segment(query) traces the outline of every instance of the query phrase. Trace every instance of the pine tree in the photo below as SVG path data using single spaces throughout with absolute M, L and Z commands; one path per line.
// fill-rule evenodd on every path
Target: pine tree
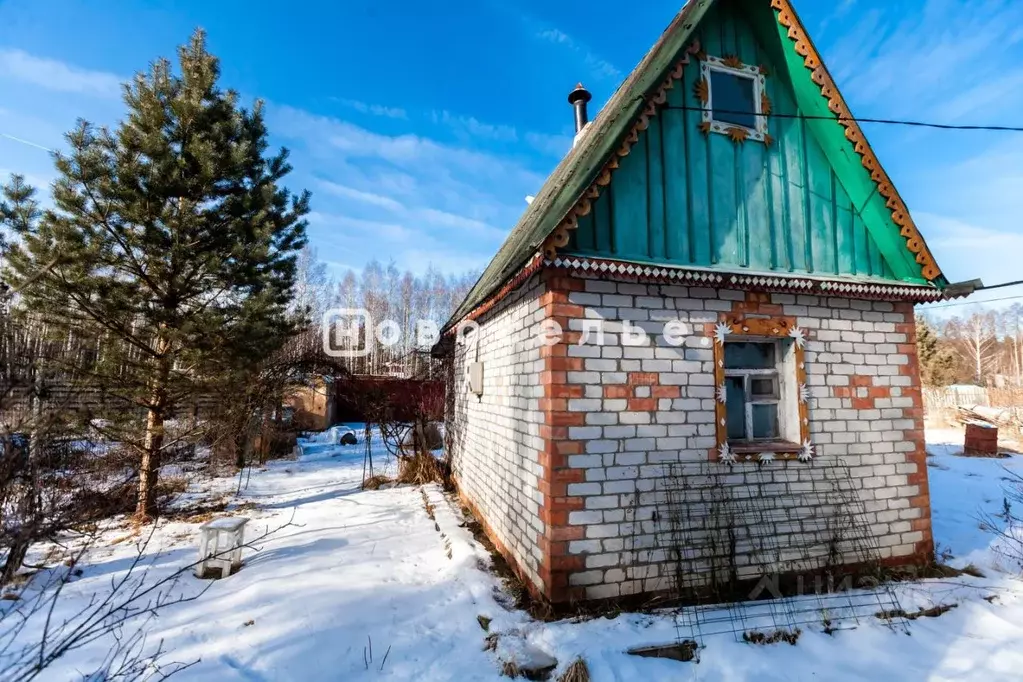
M 918 316 L 916 322 L 916 336 L 921 375 L 921 379 L 924 385 L 931 386 L 944 386 L 954 382 L 958 369 L 958 357 L 954 350 L 941 340 L 936 331 L 924 317 Z
M 67 136 L 69 152 L 54 156 L 58 175 L 53 188 L 53 205 L 34 224 L 7 222 L 21 237 L 9 254 L 5 276 L 22 297 L 21 304 L 57 328 L 83 330 L 103 339 L 103 375 L 121 397 L 140 407 L 144 424 L 133 444 L 140 453 L 137 515 L 141 520 L 152 515 L 166 419 L 183 398 L 191 396 L 209 375 L 228 370 L 284 341 L 295 322 L 286 314 L 295 278 L 295 254 L 304 244 L 309 194 L 293 195 L 280 184 L 290 170 L 285 149 L 269 155 L 261 101 L 248 110 L 239 106 L 237 93 L 218 88 L 219 60 L 207 52 L 204 32 L 200 30 L 178 51 L 180 72 L 175 74 L 168 59 L 158 60 L 123 87 L 128 116 L 112 131 L 82 122 Z M 11 200 L 7 212 L 17 216 L 22 202 Z

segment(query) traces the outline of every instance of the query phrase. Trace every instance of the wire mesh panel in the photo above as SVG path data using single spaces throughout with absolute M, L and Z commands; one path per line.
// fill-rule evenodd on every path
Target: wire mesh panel
M 732 632 L 738 640 L 752 632 L 794 631 L 805 624 L 818 623 L 831 630 L 868 616 L 900 612 L 897 596 L 883 577 L 879 538 L 883 534 L 858 493 L 860 482 L 852 478 L 849 467 L 837 461 L 810 465 L 779 461 L 768 466 L 753 464 L 726 467 L 712 463 L 668 463 L 656 497 L 656 541 L 663 563 L 663 583 L 672 598 L 685 605 L 675 617 L 679 641 Z M 890 627 L 906 627 L 903 621 L 886 620 Z

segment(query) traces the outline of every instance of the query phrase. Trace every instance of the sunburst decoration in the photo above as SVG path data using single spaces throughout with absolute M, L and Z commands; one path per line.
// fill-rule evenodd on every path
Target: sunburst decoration
M 737 459 L 736 454 L 731 449 L 728 443 L 724 442 L 719 447 L 719 459 L 722 463 L 731 465 L 736 463 Z
M 749 129 L 732 126 L 726 131 L 729 138 L 735 143 L 742 144 L 749 138 Z
M 727 55 L 722 59 L 722 63 L 727 66 L 734 69 L 741 69 L 744 65 L 737 55 Z
M 708 103 L 710 94 L 709 89 L 709 83 L 706 77 L 702 77 L 697 80 L 694 87 L 694 91 L 697 98 L 704 105 Z
M 806 333 L 799 326 L 794 326 L 789 332 L 789 336 L 794 339 L 796 344 L 799 348 L 803 348 L 805 346 L 806 338 Z
M 774 453 L 770 452 L 761 452 L 758 456 L 758 461 L 762 463 L 766 463 L 775 461 L 775 457 Z
M 727 401 L 727 389 L 725 383 L 721 383 L 717 388 L 716 395 L 718 402 L 725 404 Z
M 764 115 L 769 115 L 772 111 L 772 105 L 769 97 L 766 91 L 761 92 L 761 113 Z
M 732 332 L 731 327 L 724 323 L 720 323 L 715 326 L 714 335 L 717 342 L 723 345 L 727 336 Z
M 766 147 L 772 147 L 774 140 L 773 138 L 770 134 L 766 133 L 764 135 L 764 139 L 763 141 Z
M 760 73 L 765 76 L 769 76 L 770 74 L 770 70 L 768 66 L 764 64 L 760 64 L 758 68 Z
M 810 391 L 808 387 L 804 382 L 799 385 L 799 398 L 801 403 L 806 403 L 809 399 L 810 395 Z
M 801 462 L 811 462 L 814 456 L 814 447 L 808 439 L 803 442 L 801 450 L 798 456 L 798 460 Z
M 699 124 L 699 129 L 703 134 L 708 135 L 711 131 L 711 125 L 710 121 L 704 121 Z

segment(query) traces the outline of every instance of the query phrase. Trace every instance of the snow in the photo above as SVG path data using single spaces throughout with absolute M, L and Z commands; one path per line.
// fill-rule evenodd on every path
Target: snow
M 198 663 L 173 678 L 187 681 L 338 680 L 501 680 L 501 661 L 557 661 L 557 676 L 579 656 L 585 659 L 594 682 L 621 680 L 992 680 L 1018 679 L 1023 668 L 1023 584 L 995 535 L 980 530 L 980 517 L 1001 513 L 1005 472 L 1023 470 L 1023 458 L 979 459 L 960 457 L 962 431 L 928 431 L 930 476 L 936 540 L 954 567 L 976 566 L 986 575 L 904 582 L 894 588 L 906 612 L 938 605 L 957 605 L 945 614 L 892 628 L 871 616 L 835 623 L 836 632 L 826 635 L 822 624 L 805 625 L 796 644 L 751 645 L 738 641 L 732 633 L 702 636 L 698 663 L 630 656 L 625 649 L 673 643 L 679 634 L 674 616 L 665 612 L 542 623 L 513 608 L 498 579 L 486 569 L 490 558 L 462 524 L 461 512 L 437 486 L 360 490 L 366 447 L 335 445 L 337 436 L 322 434 L 302 441 L 299 460 L 274 462 L 248 476 L 239 495 L 237 478 L 194 481 L 185 498 L 192 501 L 231 497 L 222 517 L 247 516 L 249 540 L 277 527 L 279 531 L 246 550 L 244 568 L 226 580 L 202 581 L 186 573 L 173 588 L 180 595 L 199 595 L 197 600 L 168 607 L 146 625 L 151 648 L 161 640 L 170 660 Z M 129 529 L 112 527 L 79 567 L 84 573 L 66 586 L 55 617 L 67 618 L 124 573 L 135 552 Z M 147 550 L 151 581 L 194 562 L 201 520 L 194 523 L 177 520 L 160 523 Z M 40 680 L 80 679 L 98 666 L 110 647 L 109 640 L 99 640 L 64 656 Z M 376 435 L 373 440 L 374 473 L 393 473 L 395 467 Z M 720 608 L 699 612 L 706 624 L 728 614 Z M 772 603 L 760 602 L 746 613 L 756 626 L 756 610 Z M 497 635 L 495 651 L 483 648 L 488 635 Z M 491 619 L 485 632 L 477 618 Z M 352 428 L 362 439 L 362 426 Z
M 207 523 L 200 527 L 202 529 L 234 531 L 246 524 L 248 520 L 244 518 L 234 517 L 225 517 L 216 519 Z

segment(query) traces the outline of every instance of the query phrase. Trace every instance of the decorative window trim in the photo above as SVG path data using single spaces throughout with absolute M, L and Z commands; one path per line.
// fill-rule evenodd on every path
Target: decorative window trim
M 729 316 L 726 321 L 718 324 L 712 329 L 715 377 L 718 398 L 715 402 L 716 459 L 722 463 L 731 465 L 741 461 L 766 463 L 777 460 L 795 460 L 810 462 L 814 455 L 814 447 L 810 439 L 809 416 L 809 393 L 806 381 L 805 353 L 806 333 L 796 325 L 795 318 L 789 317 L 759 318 L 747 318 L 740 316 Z M 740 451 L 727 441 L 727 401 L 722 399 L 725 395 L 725 340 L 732 335 L 743 337 L 773 339 L 791 339 L 795 366 L 799 428 L 799 446 L 785 446 L 774 444 L 763 448 L 764 452 L 753 452 L 744 447 Z
M 748 140 L 762 142 L 769 146 L 773 141 L 768 132 L 768 123 L 767 116 L 771 110 L 771 104 L 766 92 L 766 82 L 765 69 L 759 66 L 744 64 L 736 56 L 716 57 L 702 54 L 700 60 L 701 76 L 696 85 L 696 94 L 701 103 L 702 121 L 700 128 L 705 134 L 716 133 L 726 135 L 735 142 L 740 144 Z M 756 126 L 752 128 L 729 122 L 716 121 L 713 117 L 713 92 L 711 74 L 716 71 L 752 80 L 754 90 L 755 116 Z

